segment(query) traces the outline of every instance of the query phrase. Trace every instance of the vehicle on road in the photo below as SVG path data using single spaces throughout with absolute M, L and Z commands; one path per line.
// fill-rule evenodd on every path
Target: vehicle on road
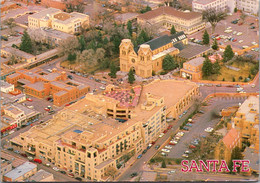
M 133 173 L 129 176 L 132 178 L 137 176 L 139 174 L 136 172 Z
M 147 150 L 148 149 L 143 150 L 142 154 L 144 154 L 148 151 Z
M 163 149 L 160 151 L 167 153 L 169 153 L 171 151 L 167 149 Z
M 192 124 L 188 123 L 187 122 L 186 126 L 192 127 Z
M 20 154 L 20 151 L 16 150 L 12 151 L 15 153 Z
M 175 170 L 170 170 L 172 171 L 168 171 L 168 174 L 172 174 L 176 172 Z
M 153 144 L 149 144 L 147 147 L 147 149 L 150 149 L 151 148 Z
M 30 101 L 34 101 L 30 98 L 26 98 L 26 100 L 32 102 Z
M 141 154 L 136 158 L 139 159 L 142 157 L 142 154 Z
M 8 147 L 7 150 L 12 151 L 13 151 L 13 148 L 12 147 Z
M 182 130 L 189 131 L 189 128 L 185 127 L 182 128 L 184 129 Z
M 44 165 L 48 166 L 46 167 L 50 167 L 50 164 L 48 163 Z
M 196 146 L 192 145 L 190 145 L 189 148 L 192 149 L 196 148 Z
M 68 76 L 69 79 L 73 79 L 73 76 L 72 75 L 68 75 Z
M 164 135 L 164 133 L 161 133 L 159 136 L 159 138 L 163 137 Z
M 61 170 L 60 173 L 65 174 L 66 174 L 66 172 Z
M 160 145 L 156 145 L 155 148 L 155 149 L 159 149 L 160 147 Z
M 23 153 L 20 154 L 22 155 L 20 156 L 27 157 L 27 154 Z
M 56 167 L 53 167 L 53 170 L 58 171 L 60 170 Z
M 68 176 L 74 178 L 74 174 L 73 173 L 69 173 Z
M 251 87 L 254 88 L 255 88 L 255 84 L 252 84 Z
M 105 90 L 107 88 L 103 86 L 100 86 L 100 88 L 101 90 Z
M 221 84 L 217 84 L 216 87 L 221 87 L 222 85 Z
M 38 159 L 34 159 L 33 161 L 40 164 L 42 163 L 42 160 Z
M 29 161 L 32 161 L 33 159 L 34 158 L 30 156 L 28 157 L 27 157 Z
M 191 151 L 187 150 L 183 153 L 188 154 L 190 154 L 190 152 Z

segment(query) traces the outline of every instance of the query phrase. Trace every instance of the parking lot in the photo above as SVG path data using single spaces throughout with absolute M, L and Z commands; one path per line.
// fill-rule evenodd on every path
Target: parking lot
M 194 139 L 203 136 L 207 136 L 209 132 L 205 132 L 206 128 L 210 127 L 214 128 L 217 123 L 219 122 L 220 118 L 212 118 L 212 111 L 216 111 L 218 112 L 222 109 L 228 107 L 236 105 L 238 105 L 238 103 L 241 103 L 247 98 L 243 97 L 236 97 L 228 99 L 224 98 L 216 97 L 217 98 L 213 98 L 208 102 L 208 106 L 201 107 L 201 109 L 204 113 L 203 114 L 199 113 L 195 115 L 192 119 L 193 120 L 192 127 L 185 126 L 190 129 L 188 130 L 190 131 L 185 131 L 183 136 L 181 137 L 180 138 L 179 142 L 175 145 L 173 147 L 170 151 L 167 156 L 167 158 L 182 158 L 182 156 L 186 150 L 192 151 L 188 149 L 188 147 Z
M 258 19 L 255 19 L 257 18 L 251 16 L 247 16 L 243 24 L 241 25 L 239 24 L 243 21 L 241 20 L 237 22 L 239 23 L 235 24 L 230 23 L 236 19 L 240 19 L 240 13 L 234 13 L 233 15 L 227 16 L 225 20 L 221 21 L 217 24 L 217 26 L 213 35 L 218 35 L 223 37 L 227 36 L 228 37 L 230 36 L 236 40 L 237 41 L 233 41 L 226 39 L 224 39 L 219 37 L 218 43 L 221 45 L 232 45 L 232 47 L 238 49 L 242 49 L 242 46 L 249 46 L 249 47 L 253 45 L 252 42 L 254 42 L 258 43 L 259 38 L 258 37 L 257 33 L 258 27 Z M 190 35 L 188 35 L 188 38 L 194 38 L 200 40 L 202 40 L 202 36 L 204 32 L 205 31 L 200 31 L 200 32 Z M 210 38 L 212 36 L 211 32 L 211 28 L 207 28 L 207 32 L 210 34 Z M 233 31 L 229 33 L 223 32 L 228 28 Z M 243 33 L 241 35 L 237 35 L 238 31 L 239 32 Z M 256 28 L 252 29 L 249 28 L 253 26 Z M 213 40 L 214 39 L 211 39 L 211 44 Z

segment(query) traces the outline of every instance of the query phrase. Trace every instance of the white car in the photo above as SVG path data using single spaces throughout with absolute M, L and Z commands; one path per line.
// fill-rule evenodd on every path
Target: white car
M 190 151 L 187 150 L 183 153 L 187 154 L 190 154 Z
M 187 154 L 183 154 L 182 157 L 187 158 L 189 157 Z
M 209 127 L 205 129 L 206 130 L 204 131 L 209 133 L 213 131 L 213 128 Z
M 175 170 L 172 170 L 168 172 L 168 174 L 172 174 L 175 173 Z
M 100 86 L 101 91 L 102 90 L 103 90 L 107 89 L 103 86 Z
M 46 167 L 50 167 L 50 164 L 48 163 L 44 165 L 48 166 Z
M 167 153 L 171 152 L 170 151 L 169 149 L 163 149 L 160 151 Z
M 161 154 L 162 156 L 166 156 L 167 154 L 163 152 Z
M 224 42 L 228 42 L 227 38 L 226 40 L 225 38 Z
M 181 138 L 184 134 L 184 132 L 179 132 L 175 135 L 177 136 L 181 136 Z
M 239 36 L 243 34 L 242 32 L 238 32 L 237 35 Z
M 226 29 L 231 29 L 233 27 L 230 26 Z
M 229 29 L 230 30 L 226 30 L 223 32 L 227 33 L 231 33 L 233 31 Z
M 255 84 L 252 84 L 251 87 L 254 88 L 255 86 Z
M 239 43 L 242 43 L 243 41 L 244 40 L 240 40 Z
M 170 145 L 168 145 L 164 147 L 167 149 L 172 149 L 174 147 Z
M 170 141 L 170 143 L 177 144 L 178 142 L 174 140 L 172 141 Z
M 257 43 L 255 42 L 250 42 L 254 45 L 257 45 Z
M 164 133 L 161 133 L 159 136 L 159 138 L 163 137 L 164 135 Z
M 173 137 L 178 140 L 181 138 L 178 136 Z
M 233 33 L 234 35 L 237 34 L 237 31 L 234 31 Z
M 53 167 L 53 170 L 58 171 L 60 170 L 56 167 Z
M 248 46 L 242 46 L 243 50 L 244 49 L 248 48 Z

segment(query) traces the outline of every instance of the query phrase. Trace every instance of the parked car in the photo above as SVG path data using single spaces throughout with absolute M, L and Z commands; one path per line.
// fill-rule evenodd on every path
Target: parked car
M 196 146 L 192 145 L 190 145 L 189 148 L 192 149 L 196 148 Z
M 48 166 L 46 167 L 50 167 L 50 164 L 48 163 L 44 165 Z
M 161 133 L 159 136 L 159 138 L 163 137 L 164 135 L 164 133 Z
M 68 76 L 69 79 L 73 79 L 73 76 L 72 75 L 68 75 Z
M 20 154 L 20 151 L 16 150 L 12 151 L 15 153 Z
M 157 145 L 156 144 L 155 149 L 159 149 L 160 145 Z
M 185 127 L 182 128 L 184 129 L 182 130 L 189 131 L 189 128 Z
M 136 158 L 139 159 L 142 157 L 142 154 L 141 154 Z
M 31 102 L 33 100 L 30 98 L 26 98 L 26 100 Z
M 167 133 L 167 130 L 164 130 L 163 132 L 164 134 Z
M 12 147 L 8 147 L 7 150 L 12 151 L 13 151 L 13 148 Z
M 30 157 L 27 157 L 29 161 L 33 161 L 33 157 L 29 156 Z
M 66 172 L 61 170 L 60 173 L 65 174 L 66 174 Z
M 147 147 L 147 149 L 150 149 L 153 144 L 149 144 Z
M 191 151 L 187 150 L 183 153 L 188 154 L 190 154 L 190 152 Z
M 53 167 L 53 170 L 58 171 L 60 170 L 56 167 Z
M 27 154 L 23 153 L 20 154 L 22 155 L 20 156 L 27 157 Z
M 42 160 L 38 159 L 34 159 L 33 161 L 40 164 L 42 163 Z
M 171 151 L 167 149 L 163 149 L 160 151 L 167 153 L 169 153 Z
M 139 174 L 136 172 L 133 173 L 129 176 L 132 178 L 137 176 Z
M 163 156 L 167 156 L 168 155 L 164 152 L 161 152 L 162 157 Z
M 144 154 L 148 151 L 147 150 L 148 149 L 143 150 L 142 154 Z
M 186 126 L 192 127 L 192 124 L 188 123 L 187 122 Z
M 167 129 L 170 130 L 172 127 L 172 125 L 169 125 Z
M 172 149 L 174 147 L 170 145 L 168 145 L 164 147 L 167 149 Z
M 43 110 L 50 111 L 50 109 L 46 107 L 47 108 L 43 108 L 45 109 Z
M 204 130 L 204 131 L 209 133 L 213 131 L 213 128 L 209 127 Z
M 182 157 L 187 158 L 189 157 L 187 154 L 183 154 Z
M 78 177 L 74 178 L 77 180 L 82 181 L 82 178 Z
M 69 173 L 68 176 L 73 178 L 74 176 L 74 174 L 73 173 Z

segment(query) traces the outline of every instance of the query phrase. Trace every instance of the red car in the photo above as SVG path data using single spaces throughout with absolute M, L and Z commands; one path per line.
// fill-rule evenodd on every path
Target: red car
M 41 164 L 42 162 L 42 160 L 38 159 L 34 159 L 34 162 Z
M 68 104 L 64 105 L 66 106 L 70 106 L 69 102 Z
M 44 108 L 44 110 L 49 111 L 51 110 L 48 108 Z
M 172 128 L 172 125 L 169 125 L 167 129 L 168 129 L 168 130 Z
M 238 24 L 239 26 L 244 24 L 242 22 Z
M 27 154 L 23 153 L 19 154 L 24 157 L 27 157 Z
M 154 145 L 156 142 L 154 141 L 150 144 Z
M 220 40 L 222 38 L 218 37 L 217 36 L 216 40 Z
M 28 99 L 26 100 L 31 102 L 33 100 L 30 98 L 26 98 Z
M 175 145 L 175 144 L 170 142 L 169 145 Z
M 238 39 L 234 39 L 233 42 L 236 42 L 237 40 Z
M 167 133 L 167 130 L 164 130 L 163 132 L 164 134 Z
M 25 33 L 22 32 L 20 32 L 18 33 L 23 35 Z
M 74 176 L 74 174 L 73 173 L 69 173 L 68 176 L 73 178 Z
M 192 149 L 197 148 L 193 145 L 190 145 L 189 148 Z

